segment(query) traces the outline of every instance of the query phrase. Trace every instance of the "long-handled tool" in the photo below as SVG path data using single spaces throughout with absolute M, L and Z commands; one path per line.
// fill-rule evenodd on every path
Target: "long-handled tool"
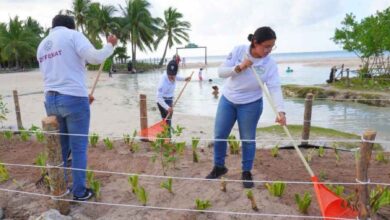
M 359 213 L 355 210 L 351 209 L 348 205 L 347 201 L 339 197 L 334 193 L 324 186 L 323 184 L 319 183 L 319 179 L 314 175 L 314 173 L 305 159 L 297 144 L 292 137 L 286 125 L 284 125 L 283 128 L 285 132 L 292 142 L 294 147 L 298 154 L 304 165 L 311 177 L 312 182 L 313 182 L 316 195 L 320 208 L 322 215 L 325 220 L 329 217 L 350 218 L 356 218 Z M 253 66 L 250 67 L 257 80 L 264 94 L 267 98 L 275 114 L 279 117 L 277 110 L 273 101 L 259 75 Z
M 158 134 L 162 132 L 167 125 L 167 122 L 166 122 L 169 117 L 171 113 L 170 111 L 165 118 L 161 121 L 155 124 L 150 127 L 144 129 L 139 132 L 139 136 L 144 137 L 147 139 L 154 139 Z M 179 99 L 183 93 L 189 81 L 186 81 L 186 82 L 180 92 L 173 104 L 172 107 L 173 108 L 175 107 Z M 193 71 L 190 76 L 191 79 L 193 77 L 194 71 Z
M 98 81 L 102 72 L 102 70 L 104 66 L 105 61 L 103 61 L 100 66 L 98 72 L 98 73 L 95 80 L 91 90 L 90 95 L 92 96 L 94 92 Z

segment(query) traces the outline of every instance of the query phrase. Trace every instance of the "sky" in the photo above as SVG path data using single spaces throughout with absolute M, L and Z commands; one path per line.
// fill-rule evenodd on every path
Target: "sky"
M 390 6 L 390 0 L 148 0 L 151 4 L 150 10 L 153 17 L 162 17 L 164 10 L 171 6 L 183 14 L 185 20 L 190 22 L 192 26 L 189 34 L 191 42 L 201 46 L 207 46 L 208 55 L 227 55 L 235 45 L 248 44 L 247 36 L 261 26 L 269 26 L 275 30 L 277 37 L 275 52 L 279 53 L 342 50 L 341 46 L 334 43 L 331 39 L 334 34 L 335 29 L 341 27 L 341 22 L 347 13 L 352 13 L 360 20 Z M 30 16 L 39 21 L 42 26 L 50 27 L 52 18 L 62 9 L 71 9 L 72 0 L 0 0 L 0 22 L 8 22 L 10 17 L 19 16 L 22 20 Z M 156 51 L 144 53 L 138 52 L 138 58 L 161 57 L 163 53 L 164 42 Z M 119 5 L 125 6 L 127 0 L 92 0 L 96 2 L 113 5 L 119 9 Z M 197 56 L 202 56 L 204 52 L 198 49 L 193 51 L 184 53 Z M 175 53 L 175 46 L 167 52 L 169 56 Z

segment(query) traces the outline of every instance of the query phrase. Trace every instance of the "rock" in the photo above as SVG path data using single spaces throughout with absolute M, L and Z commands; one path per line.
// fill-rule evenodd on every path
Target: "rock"
M 37 218 L 33 217 L 30 217 L 29 220 L 71 220 L 73 219 L 69 216 L 65 216 L 60 214 L 58 210 L 52 209 L 50 209 L 50 210 L 43 213 L 38 217 Z

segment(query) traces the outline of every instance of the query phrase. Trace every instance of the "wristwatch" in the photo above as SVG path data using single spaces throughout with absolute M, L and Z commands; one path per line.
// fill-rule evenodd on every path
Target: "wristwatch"
M 235 66 L 234 70 L 236 73 L 240 73 L 242 70 L 240 66 L 241 65 L 236 65 L 238 66 Z

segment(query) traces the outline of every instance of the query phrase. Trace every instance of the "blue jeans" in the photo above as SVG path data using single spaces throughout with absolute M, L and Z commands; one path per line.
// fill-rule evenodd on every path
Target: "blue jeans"
M 168 111 L 164 108 L 158 103 L 157 103 L 162 119 L 165 119 L 168 113 Z M 164 100 L 167 105 L 171 107 L 172 107 L 173 102 L 173 98 L 172 97 L 168 98 L 165 98 L 164 96 Z M 171 120 L 173 113 L 167 118 L 167 121 L 166 121 L 170 128 L 171 126 Z
M 227 148 L 227 141 L 220 141 L 217 139 L 227 139 L 236 121 L 238 122 L 240 138 L 242 140 L 242 171 L 251 171 L 256 150 L 256 144 L 255 140 L 256 136 L 256 127 L 262 113 L 263 107 L 263 102 L 262 98 L 251 103 L 245 104 L 235 104 L 226 99 L 224 96 L 221 96 L 217 111 L 215 125 L 215 133 L 214 154 L 214 165 L 222 168 L 225 164 L 225 159 Z
M 68 153 L 72 152 L 72 168 L 83 169 L 87 169 L 87 155 L 88 137 L 90 118 L 90 112 L 89 99 L 86 97 L 79 97 L 60 94 L 56 92 L 48 92 L 45 97 L 45 107 L 48 116 L 56 116 L 59 123 L 59 127 L 60 133 L 79 134 L 83 136 L 65 135 L 60 135 L 60 139 L 62 150 L 62 156 L 64 163 L 64 167 L 67 167 Z M 83 196 L 86 190 L 86 171 L 80 171 L 72 170 L 73 181 L 73 185 L 72 189 L 73 195 L 80 197 Z M 67 181 L 66 171 L 65 173 L 65 180 Z

